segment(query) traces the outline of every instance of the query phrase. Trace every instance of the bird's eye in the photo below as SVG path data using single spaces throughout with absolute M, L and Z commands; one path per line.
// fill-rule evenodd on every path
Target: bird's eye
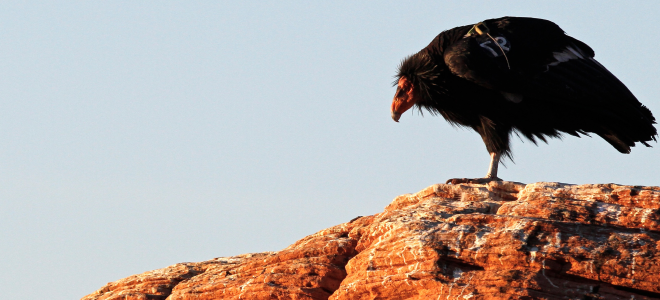
M 396 93 L 395 95 L 396 101 L 401 101 L 398 99 L 402 98 L 405 93 L 403 89 L 399 88 L 398 88 Z

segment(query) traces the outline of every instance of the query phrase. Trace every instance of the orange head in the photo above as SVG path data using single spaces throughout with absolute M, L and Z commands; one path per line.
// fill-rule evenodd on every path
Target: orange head
M 406 77 L 403 76 L 399 78 L 397 90 L 392 103 L 391 108 L 391 114 L 394 121 L 398 122 L 400 115 L 412 107 L 418 100 L 418 95 L 413 85 Z

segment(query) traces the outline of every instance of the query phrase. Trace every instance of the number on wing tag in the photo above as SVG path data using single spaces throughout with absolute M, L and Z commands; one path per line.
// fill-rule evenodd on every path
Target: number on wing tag
M 489 57 L 499 57 L 509 52 L 511 45 L 505 37 L 501 36 L 496 36 L 492 39 L 486 36 L 482 36 L 477 39 L 477 42 L 479 45 Z M 497 43 L 496 45 L 493 39 L 494 39 Z

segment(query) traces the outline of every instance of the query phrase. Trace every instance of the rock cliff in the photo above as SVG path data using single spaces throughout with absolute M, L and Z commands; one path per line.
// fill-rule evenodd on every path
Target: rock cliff
M 488 184 L 433 185 L 417 193 L 399 196 L 380 213 L 357 218 L 306 237 L 280 251 L 217 258 L 202 262 L 178 264 L 111 282 L 82 300 L 143 299 L 388 299 L 660 299 L 660 187 L 625 186 L 613 184 L 574 185 L 542 182 L 528 185 L 512 182 L 492 182 Z

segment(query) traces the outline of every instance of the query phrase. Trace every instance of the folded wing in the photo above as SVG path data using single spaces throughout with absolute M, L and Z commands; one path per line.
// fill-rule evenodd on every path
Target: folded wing
M 533 141 L 535 137 L 544 140 L 543 135 L 556 136 L 558 130 L 573 135 L 588 132 L 596 133 L 621 152 L 628 153 L 637 141 L 648 146 L 647 141 L 654 140 L 657 133 L 653 125 L 655 120 L 650 111 L 640 103 L 624 84 L 594 58 L 594 51 L 586 44 L 565 34 L 562 29 L 550 21 L 530 18 L 505 18 L 484 21 L 462 39 L 449 47 L 444 54 L 445 63 L 453 74 L 481 86 L 501 93 L 503 100 L 516 104 L 513 120 L 517 131 Z

